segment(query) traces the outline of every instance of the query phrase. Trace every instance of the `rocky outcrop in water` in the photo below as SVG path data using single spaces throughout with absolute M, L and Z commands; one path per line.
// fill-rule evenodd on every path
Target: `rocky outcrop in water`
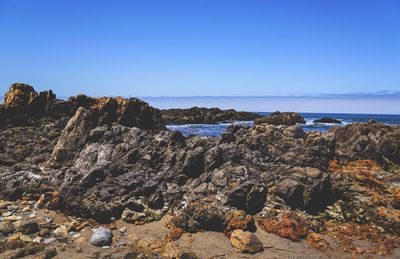
M 305 123 L 305 121 L 303 117 L 299 114 L 294 112 L 282 112 L 276 111 L 278 112 L 271 113 L 270 115 L 259 118 L 256 118 L 254 122 L 256 124 L 261 124 L 282 125 L 290 126 L 294 125 L 298 123 Z
M 327 117 L 322 117 L 324 118 L 318 119 L 313 121 L 313 123 L 328 123 L 337 124 L 341 124 L 341 121 L 336 119 Z
M 161 110 L 162 116 L 166 123 L 171 124 L 203 124 L 224 122 L 243 121 L 252 121 L 257 118 L 262 117 L 258 113 L 236 111 L 232 109 L 226 110 L 222 110 L 218 108 L 205 108 L 193 107 L 189 109 L 173 109 Z

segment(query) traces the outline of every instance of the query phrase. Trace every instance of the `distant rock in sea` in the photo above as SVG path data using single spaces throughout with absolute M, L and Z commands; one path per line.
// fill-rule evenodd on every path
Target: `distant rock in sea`
M 257 118 L 262 117 L 258 113 L 246 112 L 237 111 L 232 109 L 226 110 L 222 110 L 218 108 L 205 108 L 193 107 L 189 109 L 173 109 L 161 110 L 162 115 L 164 120 L 167 124 L 210 124 L 222 122 L 247 121 L 252 121 Z
M 341 124 L 341 121 L 336 119 L 327 117 L 322 117 L 324 118 L 318 119 L 313 121 L 313 123 L 326 123 Z
M 277 111 L 267 116 L 259 118 L 256 118 L 254 122 L 256 125 L 261 124 L 282 125 L 290 126 L 299 123 L 305 123 L 305 121 L 303 117 L 299 114 L 294 112 L 281 112 Z

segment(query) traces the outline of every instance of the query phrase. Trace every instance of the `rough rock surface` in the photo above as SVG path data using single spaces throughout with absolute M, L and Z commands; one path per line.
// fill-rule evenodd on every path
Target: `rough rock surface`
M 164 129 L 164 124 L 159 111 L 141 100 L 133 98 L 125 99 L 120 97 L 112 98 L 107 97 L 99 98 L 93 98 L 83 95 L 79 95 L 72 97 L 65 101 L 56 99 L 56 95 L 51 90 L 43 92 L 37 93 L 32 86 L 20 83 L 17 83 L 10 86 L 9 90 L 5 95 L 4 105 L 0 106 L 0 118 L 3 122 L 0 127 L 8 125 L 13 126 L 25 126 L 30 125 L 40 118 L 49 118 L 58 119 L 64 117 L 70 118 L 75 114 L 79 107 L 83 107 L 92 111 L 96 119 L 98 125 L 117 123 L 130 127 L 134 126 L 146 129 Z
M 222 110 L 218 108 L 205 108 L 193 107 L 188 109 L 171 109 L 161 110 L 162 116 L 166 123 L 171 124 L 202 124 L 223 122 L 242 121 L 252 121 L 257 118 L 262 117 L 258 113 L 236 111 L 232 109 L 226 110 Z
M 343 127 L 335 127 L 330 131 L 335 135 L 336 143 L 335 157 L 340 160 L 345 161 L 351 161 L 367 159 L 373 160 L 378 162 L 385 166 L 386 169 L 391 170 L 396 170 L 399 174 L 400 158 L 400 126 L 390 126 L 372 121 L 367 123 L 356 123 L 347 125 Z
M 305 121 L 303 117 L 299 114 L 294 112 L 282 112 L 276 111 L 278 112 L 271 113 L 270 115 L 259 118 L 256 118 L 254 122 L 256 124 L 261 124 L 266 123 L 264 124 L 281 125 L 285 125 L 289 126 L 294 125 L 298 123 L 305 123 Z

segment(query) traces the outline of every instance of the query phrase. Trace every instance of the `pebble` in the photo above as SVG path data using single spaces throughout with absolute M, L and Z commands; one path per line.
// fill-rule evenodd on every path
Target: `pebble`
M 56 228 L 53 232 L 54 235 L 62 237 L 68 237 L 68 233 L 65 226 L 61 226 L 57 228 Z
M 4 217 L 4 220 L 7 221 L 17 221 L 22 219 L 22 217 L 20 216 L 11 215 L 11 216 Z
M 35 218 L 36 216 L 36 214 L 35 213 L 31 213 L 29 216 L 29 218 Z
M 54 220 L 53 219 L 48 217 L 44 217 L 46 223 L 50 223 Z
M 107 228 L 101 227 L 95 229 L 94 232 L 91 237 L 90 242 L 93 245 L 102 247 L 111 245 L 113 236 L 112 230 Z
M 4 217 L 8 217 L 12 215 L 13 213 L 9 211 L 5 212 L 1 215 Z
M 29 243 L 32 242 L 32 238 L 30 236 L 26 235 L 21 235 L 20 234 L 19 239 L 23 242 Z
M 126 246 L 126 242 L 122 241 L 119 241 L 116 245 L 116 247 L 121 247 Z
M 48 238 L 43 241 L 43 244 L 48 245 L 49 245 L 57 241 L 57 239 L 53 237 L 49 238 Z
M 35 237 L 32 241 L 37 243 L 41 243 L 42 242 L 42 238 L 38 236 L 39 237 Z
M 125 233 L 127 231 L 127 227 L 122 227 L 120 228 L 119 229 L 120 234 L 121 233 Z
M 44 228 L 40 230 L 39 235 L 39 236 L 44 237 L 51 235 L 50 234 L 50 230 L 46 228 Z

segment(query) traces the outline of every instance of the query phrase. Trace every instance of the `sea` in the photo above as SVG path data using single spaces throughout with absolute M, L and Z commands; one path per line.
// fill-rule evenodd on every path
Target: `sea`
M 343 126 L 351 123 L 362 122 L 367 122 L 370 120 L 374 120 L 389 125 L 400 125 L 400 115 L 369 114 L 349 114 L 327 113 L 299 113 L 305 118 L 306 124 L 297 124 L 305 131 L 314 131 L 327 132 L 331 127 L 338 126 Z M 227 129 L 230 124 L 243 124 L 251 126 L 253 125 L 253 121 L 237 121 L 235 122 L 223 122 L 215 124 L 194 124 L 172 125 L 167 125 L 168 129 L 181 132 L 184 136 L 197 135 L 211 137 L 215 136 L 218 137 Z M 341 124 L 319 123 L 315 123 L 312 121 L 322 118 L 327 117 L 337 119 L 341 121 Z M 256 112 L 262 115 L 267 115 L 272 112 Z
M 263 115 L 267 115 L 274 111 L 293 111 L 298 112 L 305 118 L 306 124 L 298 124 L 305 131 L 316 131 L 325 132 L 334 126 L 343 126 L 351 123 L 360 122 L 366 122 L 373 120 L 390 125 L 400 125 L 400 95 L 394 95 L 392 96 L 361 96 L 307 97 L 199 97 L 151 97 L 143 99 L 153 106 L 161 109 L 178 108 L 189 108 L 194 106 L 211 108 L 212 107 L 217 107 L 221 109 L 235 109 L 239 111 L 246 111 L 255 112 Z M 231 123 L 226 122 L 222 122 L 217 124 L 196 124 L 174 125 L 166 125 L 171 130 L 181 131 L 185 136 L 194 135 L 209 136 L 207 137 L 219 136 L 224 132 Z M 342 124 L 329 124 L 313 123 L 314 120 L 319 119 L 324 117 L 328 117 L 340 120 Z M 253 121 L 238 121 L 232 123 L 239 124 L 253 125 Z

